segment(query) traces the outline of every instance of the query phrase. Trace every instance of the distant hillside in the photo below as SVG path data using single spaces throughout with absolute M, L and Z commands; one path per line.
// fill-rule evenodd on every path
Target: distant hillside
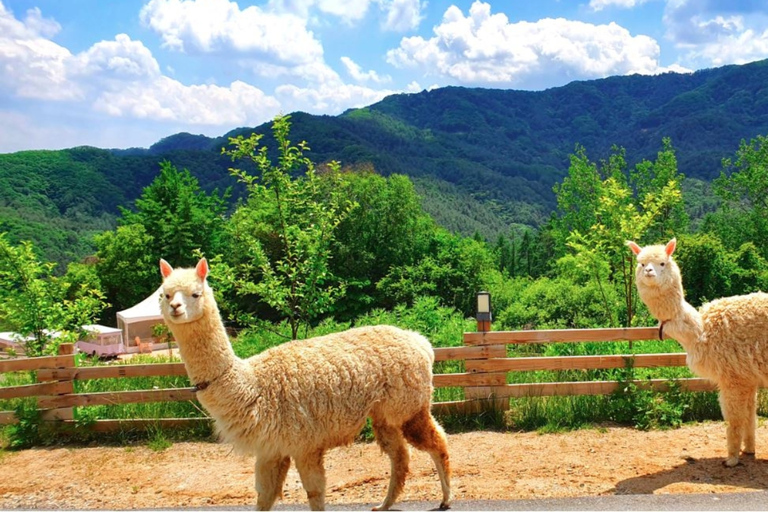
M 426 208 L 442 225 L 466 235 L 478 231 L 490 239 L 514 223 L 538 225 L 556 208 L 552 186 L 566 176 L 569 156 L 577 143 L 584 145 L 591 160 L 607 159 L 612 145 L 624 146 L 630 163 L 655 157 L 663 137 L 670 136 L 678 157 L 680 171 L 689 177 L 707 181 L 720 174 L 721 158 L 734 155 L 740 140 L 768 133 L 768 60 L 740 66 L 728 66 L 689 74 L 637 75 L 578 82 L 539 92 L 448 87 L 414 94 L 394 95 L 366 108 L 350 110 L 338 116 L 315 116 L 302 113 L 292 113 L 292 141 L 306 140 L 311 148 L 310 157 L 319 164 L 335 158 L 344 165 L 371 164 L 381 174 L 401 173 L 415 178 Z M 239 128 L 219 138 L 181 133 L 163 139 L 147 149 L 105 150 L 85 148 L 0 155 L 0 231 L 10 231 L 13 238 L 30 238 L 37 243 L 48 225 L 59 234 L 51 240 L 67 235 L 79 239 L 109 222 L 117 212 L 117 204 L 128 206 L 155 177 L 160 160 L 169 159 L 179 168 L 187 167 L 207 190 L 234 184 L 226 169 L 233 164 L 219 153 L 229 137 L 254 131 L 266 134 L 265 142 L 269 144 L 269 122 L 255 128 Z M 86 251 L 88 242 L 82 242 L 53 259 L 61 262 Z M 50 254 L 58 242 L 46 241 L 43 251 Z

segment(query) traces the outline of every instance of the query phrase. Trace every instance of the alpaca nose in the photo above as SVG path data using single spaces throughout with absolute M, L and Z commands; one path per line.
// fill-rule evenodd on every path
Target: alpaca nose
M 179 302 L 171 302 L 169 305 L 174 311 L 178 309 L 181 305 L 181 303 Z

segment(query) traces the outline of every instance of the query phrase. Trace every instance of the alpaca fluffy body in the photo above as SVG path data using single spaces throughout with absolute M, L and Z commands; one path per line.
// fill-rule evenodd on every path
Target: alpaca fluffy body
M 409 453 L 405 440 L 430 454 L 436 465 L 442 488 L 442 508 L 448 508 L 451 500 L 449 459 L 446 436 L 431 414 L 433 350 L 428 340 L 419 334 L 390 326 L 363 327 L 307 340 L 287 342 L 243 361 L 234 354 L 211 290 L 206 281 L 208 266 L 203 258 L 194 269 L 174 269 L 162 259 L 160 266 L 164 278 L 161 306 L 166 321 L 176 340 L 190 380 L 198 387 L 197 397 L 214 420 L 221 438 L 235 447 L 238 452 L 256 456 L 257 509 L 269 510 L 280 495 L 290 463 L 293 458 L 312 510 L 323 510 L 325 492 L 324 451 L 351 443 L 370 416 L 378 444 L 391 460 L 391 477 L 387 495 L 379 510 L 390 508 L 402 490 L 408 469 Z
M 667 245 L 655 245 L 641 248 L 633 242 L 628 242 L 630 249 L 637 255 L 636 282 L 640 297 L 654 317 L 660 321 L 664 334 L 678 341 L 687 352 L 687 364 L 694 373 L 717 384 L 721 409 L 727 424 L 727 458 L 724 463 L 729 467 L 738 464 L 740 450 L 743 444 L 744 453 L 755 454 L 756 398 L 758 387 L 768 386 L 768 294 L 760 292 L 718 299 L 703 305 L 698 311 L 685 301 L 680 270 L 672 257 L 677 243 L 673 238 Z

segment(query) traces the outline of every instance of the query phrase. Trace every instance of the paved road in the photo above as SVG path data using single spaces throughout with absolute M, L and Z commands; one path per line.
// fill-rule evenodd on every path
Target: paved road
M 491 501 L 459 501 L 453 504 L 452 511 L 546 511 L 550 510 L 569 511 L 575 510 L 588 511 L 762 511 L 768 510 L 768 491 L 756 491 L 754 492 L 711 494 L 657 494 L 618 495 L 577 498 L 573 498 Z M 436 510 L 437 502 L 398 502 L 393 510 L 410 511 Z M 375 503 L 354 505 L 341 505 L 327 504 L 327 511 L 347 511 L 370 510 Z M 192 511 L 253 510 L 253 506 L 240 506 L 232 508 L 215 507 L 174 509 L 175 510 Z M 277 505 L 274 510 L 282 511 L 299 510 L 308 510 L 308 506 L 297 506 Z

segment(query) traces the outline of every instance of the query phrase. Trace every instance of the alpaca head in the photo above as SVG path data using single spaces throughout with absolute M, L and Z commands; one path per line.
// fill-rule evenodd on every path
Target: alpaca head
M 212 300 L 210 294 L 206 293 L 208 289 L 206 279 L 209 270 L 207 262 L 204 257 L 198 263 L 194 269 L 175 269 L 164 259 L 160 259 L 160 269 L 163 280 L 163 291 L 161 297 L 161 310 L 166 321 L 169 325 L 190 323 L 200 319 L 205 314 L 205 304 L 207 300 Z
M 653 245 L 642 248 L 632 241 L 626 243 L 637 258 L 637 264 L 635 273 L 638 290 L 648 289 L 677 288 L 682 286 L 679 268 L 672 257 L 676 247 L 676 239 L 672 238 L 666 245 Z

